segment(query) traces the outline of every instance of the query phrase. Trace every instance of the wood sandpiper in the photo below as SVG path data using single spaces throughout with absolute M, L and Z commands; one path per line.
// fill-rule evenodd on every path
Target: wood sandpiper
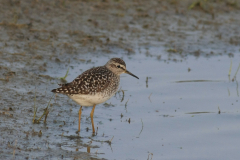
M 71 82 L 69 83 L 64 84 L 60 84 L 61 88 L 53 89 L 52 92 L 57 93 L 61 93 L 67 95 L 77 103 L 81 105 L 80 109 L 79 110 L 79 119 L 78 130 L 80 133 L 80 125 L 82 109 L 82 106 L 93 106 L 92 110 L 90 114 L 92 125 L 92 130 L 94 134 L 95 132 L 93 117 L 95 108 L 96 105 L 104 102 L 111 98 L 117 91 L 119 86 L 120 78 L 121 73 L 126 73 L 138 79 L 140 79 L 139 78 L 127 70 L 126 69 L 126 65 L 124 61 L 122 59 L 118 58 L 112 58 L 103 66 L 96 67 L 88 70 L 84 72 Z

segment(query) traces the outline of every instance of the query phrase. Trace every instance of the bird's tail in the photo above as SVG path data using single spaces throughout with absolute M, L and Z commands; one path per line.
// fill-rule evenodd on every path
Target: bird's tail
M 57 93 L 58 91 L 57 90 L 59 89 L 53 89 L 51 92 Z

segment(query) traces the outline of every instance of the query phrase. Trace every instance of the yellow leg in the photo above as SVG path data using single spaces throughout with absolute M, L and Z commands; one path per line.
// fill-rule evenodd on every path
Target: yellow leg
M 82 109 L 82 105 L 79 110 L 79 119 L 78 130 L 80 133 L 80 125 L 81 119 Z
M 90 146 L 87 147 L 87 152 L 90 153 Z
M 90 115 L 92 124 L 92 129 L 94 134 L 95 132 L 94 123 L 93 118 L 95 107 L 97 105 L 94 105 Z

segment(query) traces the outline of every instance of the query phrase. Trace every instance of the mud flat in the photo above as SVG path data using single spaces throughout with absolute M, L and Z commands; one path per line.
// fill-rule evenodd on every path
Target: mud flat
M 235 118 L 238 108 L 226 108 L 237 103 L 239 98 L 237 81 L 230 82 L 238 67 L 239 60 L 240 30 L 240 1 L 206 0 L 193 1 L 189 0 L 178 1 L 174 0 L 126 1 L 118 0 L 84 1 L 74 0 L 32 1 L 6 0 L 0 2 L 0 104 L 0 159 L 123 159 L 159 158 L 172 159 L 182 158 L 187 159 L 188 151 L 196 151 L 183 149 L 197 145 L 193 143 L 184 143 L 178 140 L 186 136 L 183 130 L 187 130 L 194 135 L 193 130 L 188 130 L 183 124 L 193 127 L 199 124 L 199 130 L 213 126 L 218 126 L 217 122 L 228 122 L 232 124 L 238 124 Z M 83 108 L 83 130 L 79 136 L 76 132 L 79 106 L 65 96 L 52 97 L 49 107 L 48 103 L 53 95 L 50 91 L 62 82 L 59 77 L 64 77 L 69 68 L 69 72 L 65 80 L 70 81 L 85 70 L 92 67 L 105 64 L 112 57 L 121 57 L 126 61 L 130 71 L 141 77 L 138 83 L 133 82 L 130 76 L 123 76 L 122 89 L 110 101 L 97 107 L 95 113 L 95 122 L 98 128 L 98 134 L 92 137 L 89 115 L 91 108 Z M 196 94 L 204 99 L 196 99 L 190 91 L 184 89 L 196 86 L 199 92 L 203 88 L 216 87 L 215 93 L 208 92 L 209 96 L 219 92 L 224 85 L 228 90 L 221 98 L 208 101 L 205 90 Z M 200 144 L 202 134 L 207 134 L 208 130 L 196 137 L 189 136 L 186 142 L 198 138 L 197 149 L 216 147 L 207 143 Z M 40 117 L 45 111 L 48 106 L 48 115 L 44 124 L 45 115 L 39 123 L 33 123 L 34 111 L 34 105 L 37 109 L 36 118 Z M 240 135 L 236 130 L 227 128 L 227 123 L 222 123 L 224 132 L 228 135 Z M 190 159 L 197 158 L 214 159 L 214 150 L 203 157 L 198 153 L 195 157 L 190 154 Z M 230 81 L 223 79 L 228 74 L 231 59 L 233 70 Z M 204 118 L 216 123 L 206 127 L 200 123 Z M 203 106 L 213 107 L 201 109 L 191 108 L 197 102 Z M 234 144 L 228 143 L 223 145 L 239 148 L 234 139 L 228 138 Z M 219 112 L 217 108 L 222 104 L 226 104 L 220 107 L 222 117 L 215 117 Z M 211 133 L 207 140 L 212 140 L 215 131 L 210 129 Z M 239 157 L 237 152 L 226 152 L 234 156 Z M 224 137 L 216 136 L 214 144 Z M 185 96 L 190 101 L 177 101 Z M 174 133 L 179 133 L 176 139 L 171 139 Z M 231 95 L 229 100 L 222 102 L 227 95 Z M 162 148 L 166 147 L 160 151 L 153 148 Z M 163 141 L 151 141 L 155 138 Z M 197 77 L 197 72 L 204 77 Z M 161 133 L 152 135 L 153 131 Z M 203 81 L 204 87 L 198 84 Z M 171 126 L 177 130 L 170 130 Z M 151 109 L 146 107 L 153 105 Z M 201 119 L 191 118 L 195 116 Z M 212 73 L 216 73 L 215 78 Z M 205 152 L 200 152 L 203 156 Z M 209 74 L 205 74 L 207 70 Z

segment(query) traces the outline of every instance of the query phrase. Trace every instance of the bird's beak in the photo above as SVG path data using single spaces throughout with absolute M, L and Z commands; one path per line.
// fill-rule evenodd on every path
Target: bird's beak
M 126 70 L 125 73 L 126 73 L 138 79 L 139 79 L 137 76 Z

